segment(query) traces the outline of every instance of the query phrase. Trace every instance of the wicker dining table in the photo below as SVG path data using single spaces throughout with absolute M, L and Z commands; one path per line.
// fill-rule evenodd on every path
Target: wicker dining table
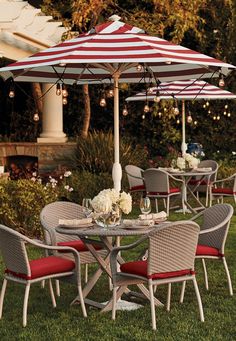
M 103 312 L 112 310 L 112 299 L 105 303 L 101 303 L 90 299 L 87 297 L 88 295 L 96 284 L 102 273 L 106 273 L 111 278 L 112 276 L 110 268 L 110 254 L 112 250 L 116 245 L 116 240 L 121 238 L 133 236 L 142 236 L 162 226 L 162 224 L 155 225 L 151 227 L 145 226 L 140 227 L 139 225 L 130 227 L 122 225 L 110 228 L 104 228 L 95 224 L 94 226 L 83 228 L 79 228 L 60 226 L 56 227 L 56 232 L 63 234 L 77 236 L 85 243 L 88 249 L 99 264 L 99 268 L 97 270 L 91 277 L 85 285 L 83 289 L 83 295 L 85 303 L 100 309 Z M 103 244 L 105 249 L 107 250 L 107 254 L 104 258 L 100 256 L 98 252 L 93 245 L 94 241 L 93 237 L 97 237 Z M 132 292 L 132 296 L 135 296 L 149 299 L 149 290 L 142 284 L 137 285 L 142 293 L 136 293 Z M 117 298 L 120 299 L 123 293 L 129 294 L 131 291 L 127 288 L 121 287 L 117 293 Z M 155 306 L 163 306 L 163 304 L 155 297 Z M 117 261 L 120 264 L 124 263 L 124 260 L 120 254 Z M 76 297 L 71 304 L 79 302 L 79 297 Z

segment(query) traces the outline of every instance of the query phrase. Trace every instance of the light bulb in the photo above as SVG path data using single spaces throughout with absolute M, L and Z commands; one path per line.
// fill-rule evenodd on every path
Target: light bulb
M 160 113 L 159 111 L 158 116 L 161 117 L 162 115 L 161 111 Z
M 178 125 L 180 122 L 180 120 L 178 118 L 176 122 Z
M 107 92 L 107 96 L 110 98 L 112 98 L 114 95 L 114 90 L 113 89 L 109 89 Z
M 61 95 L 61 85 L 58 83 L 57 82 L 56 89 L 56 95 L 59 96 Z
M 223 76 L 221 76 L 221 78 L 219 80 L 219 85 L 220 87 L 224 87 L 225 86 L 225 82 Z
M 227 109 L 228 107 L 227 103 L 224 108 Z
M 39 121 L 39 117 L 38 113 L 35 113 L 33 117 L 33 119 L 35 122 Z
M 100 105 L 101 107 L 105 107 L 106 105 L 106 100 L 103 96 L 100 100 Z
M 195 120 L 194 123 L 194 125 L 197 125 L 198 122 Z
M 208 110 L 208 114 L 211 114 L 211 110 Z
M 9 96 L 10 98 L 14 98 L 15 96 L 15 91 L 13 89 L 9 91 Z
M 125 105 L 123 109 L 122 114 L 123 116 L 127 116 L 128 114 L 127 106 Z
M 171 63 L 171 61 L 166 61 L 165 63 L 168 65 L 172 64 Z
M 207 100 L 206 104 L 207 108 L 209 106 L 209 102 Z
M 218 114 L 216 118 L 218 120 L 220 120 L 220 116 Z
M 229 118 L 231 115 L 231 113 L 229 111 L 227 115 Z
M 174 107 L 174 115 L 178 115 L 179 114 L 179 110 L 178 107 Z
M 168 111 L 167 110 L 166 106 L 165 108 L 164 106 L 164 112 Z
M 145 119 L 145 115 L 143 113 L 142 118 L 143 119 Z
M 203 104 L 203 108 L 206 108 L 206 104 Z
M 66 62 L 65 61 L 61 61 L 59 64 L 59 66 L 64 67 L 66 66 Z
M 187 118 L 187 123 L 192 123 L 193 120 L 191 115 L 188 115 Z
M 150 111 L 150 108 L 148 104 L 147 103 L 144 107 L 144 112 L 147 113 Z
M 213 116 L 213 120 L 216 120 L 216 116 Z
M 225 115 L 227 115 L 227 112 L 225 111 L 222 113 Z
M 136 66 L 136 70 L 140 72 L 143 70 L 143 65 L 139 64 Z
M 62 84 L 62 93 L 63 97 L 68 97 L 68 92 L 64 84 Z
M 148 94 L 152 94 L 152 88 L 148 88 L 147 91 Z
M 68 102 L 66 97 L 63 97 L 62 101 L 63 105 L 66 105 Z

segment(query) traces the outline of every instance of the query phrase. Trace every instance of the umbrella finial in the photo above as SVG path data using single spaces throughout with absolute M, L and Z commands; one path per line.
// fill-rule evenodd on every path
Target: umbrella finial
M 108 18 L 110 21 L 118 21 L 122 18 L 121 17 L 115 14 L 111 16 Z

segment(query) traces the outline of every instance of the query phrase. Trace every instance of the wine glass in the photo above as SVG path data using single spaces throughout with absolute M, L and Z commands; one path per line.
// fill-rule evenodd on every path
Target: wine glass
M 89 217 L 93 210 L 92 205 L 92 200 L 89 198 L 83 198 L 82 202 L 83 212 L 87 218 L 88 217 Z
M 147 215 L 148 214 L 151 212 L 151 202 L 149 197 L 142 197 L 140 200 L 140 209 L 142 213 L 143 214 Z

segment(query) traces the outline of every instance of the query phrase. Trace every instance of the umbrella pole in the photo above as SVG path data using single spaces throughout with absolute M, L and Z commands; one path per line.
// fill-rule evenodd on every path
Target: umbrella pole
M 182 146 L 181 144 L 182 157 L 186 152 L 187 148 L 186 141 L 186 137 L 185 133 L 186 123 L 185 106 L 185 102 L 186 101 L 182 100 Z
M 122 167 L 121 169 L 119 150 L 119 90 L 118 86 L 119 82 L 118 83 L 119 78 L 119 74 L 115 73 L 113 76 L 114 82 L 114 162 L 112 172 L 112 176 L 115 190 L 120 191 L 121 189 Z

